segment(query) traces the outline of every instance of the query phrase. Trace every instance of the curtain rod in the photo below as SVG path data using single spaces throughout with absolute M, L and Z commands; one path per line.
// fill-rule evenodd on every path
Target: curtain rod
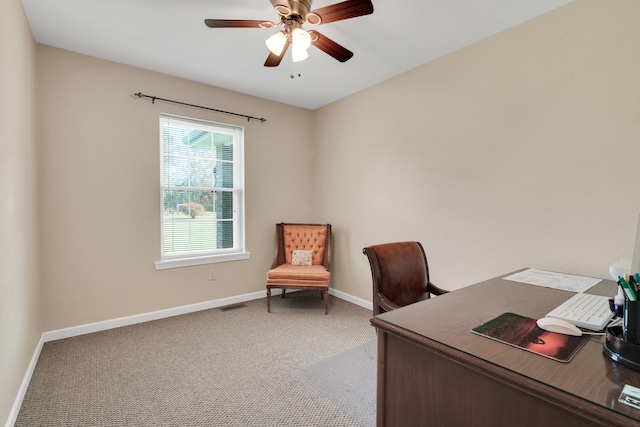
M 230 112 L 212 108 L 191 104 L 173 100 L 162 98 L 155 96 L 146 95 L 140 92 L 133 94 L 140 98 L 147 98 L 151 99 L 153 104 L 157 100 L 186 106 L 198 108 L 230 115 L 238 116 L 247 118 L 247 121 L 253 120 L 257 120 L 261 122 L 265 122 L 267 120 L 264 118 L 259 118 L 242 114 Z

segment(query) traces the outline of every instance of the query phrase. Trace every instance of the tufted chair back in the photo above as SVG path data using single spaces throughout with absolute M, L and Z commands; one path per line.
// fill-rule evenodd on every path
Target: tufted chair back
M 283 236 L 286 263 L 290 264 L 292 261 L 292 256 L 293 250 L 312 250 L 312 265 L 318 265 L 322 264 L 326 242 L 327 230 L 325 226 L 301 225 L 290 224 L 292 225 L 284 225 Z
M 294 224 L 280 223 L 276 225 L 277 252 L 272 268 L 278 265 L 285 264 L 291 264 L 293 250 L 312 250 L 312 265 L 324 265 L 328 270 L 330 267 L 330 252 L 331 224 Z

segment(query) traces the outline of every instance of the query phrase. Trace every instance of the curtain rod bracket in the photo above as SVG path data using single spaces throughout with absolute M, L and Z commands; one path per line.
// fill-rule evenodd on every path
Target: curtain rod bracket
M 259 118 L 252 116 L 236 113 L 226 111 L 187 103 L 182 102 L 168 99 L 162 98 L 155 96 L 146 95 L 140 92 L 133 94 L 139 98 L 147 98 L 151 99 L 153 105 L 156 100 L 177 104 L 197 108 L 212 111 L 220 113 L 242 117 L 247 118 L 247 123 L 251 120 L 256 120 L 264 123 L 267 120 L 264 118 Z

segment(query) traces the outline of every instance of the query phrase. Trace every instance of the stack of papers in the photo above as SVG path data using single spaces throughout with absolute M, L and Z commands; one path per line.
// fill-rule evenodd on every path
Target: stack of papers
M 523 283 L 563 290 L 573 292 L 584 292 L 596 284 L 602 281 L 602 279 L 580 276 L 566 274 L 534 269 L 528 269 L 503 278 L 506 280 L 515 281 Z

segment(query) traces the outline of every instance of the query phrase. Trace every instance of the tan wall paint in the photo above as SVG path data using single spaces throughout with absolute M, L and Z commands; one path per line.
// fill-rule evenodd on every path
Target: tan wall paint
M 615 1 L 579 0 L 316 111 L 314 133 L 318 149 L 316 191 L 319 215 L 335 225 L 334 287 L 367 300 L 371 294 L 370 271 L 362 248 L 372 244 L 401 240 L 419 240 L 425 246 L 434 283 L 451 290 L 526 266 L 607 278 L 609 264 L 630 255 L 640 205 L 640 1 Z M 331 167 L 332 174 L 321 173 Z
M 311 187 L 312 178 L 311 111 L 288 106 L 38 44 L 39 121 L 41 166 L 40 189 L 42 212 L 41 262 L 45 301 L 44 328 L 50 330 L 264 290 L 266 271 L 272 262 L 276 221 L 309 221 L 313 215 Z M 156 271 L 153 263 L 160 258 L 160 218 L 158 121 L 160 112 L 240 125 L 245 127 L 246 243 L 251 255 L 249 260 Z M 264 118 L 266 123 L 160 102 L 153 103 L 133 96 L 137 92 Z M 208 281 L 208 272 L 212 267 L 217 273 L 217 281 Z
M 37 237 L 37 214 L 35 104 L 35 44 L 21 2 L 17 0 L 2 0 L 0 4 L 0 420 L 7 419 L 25 373 L 42 331 L 39 316 Z

